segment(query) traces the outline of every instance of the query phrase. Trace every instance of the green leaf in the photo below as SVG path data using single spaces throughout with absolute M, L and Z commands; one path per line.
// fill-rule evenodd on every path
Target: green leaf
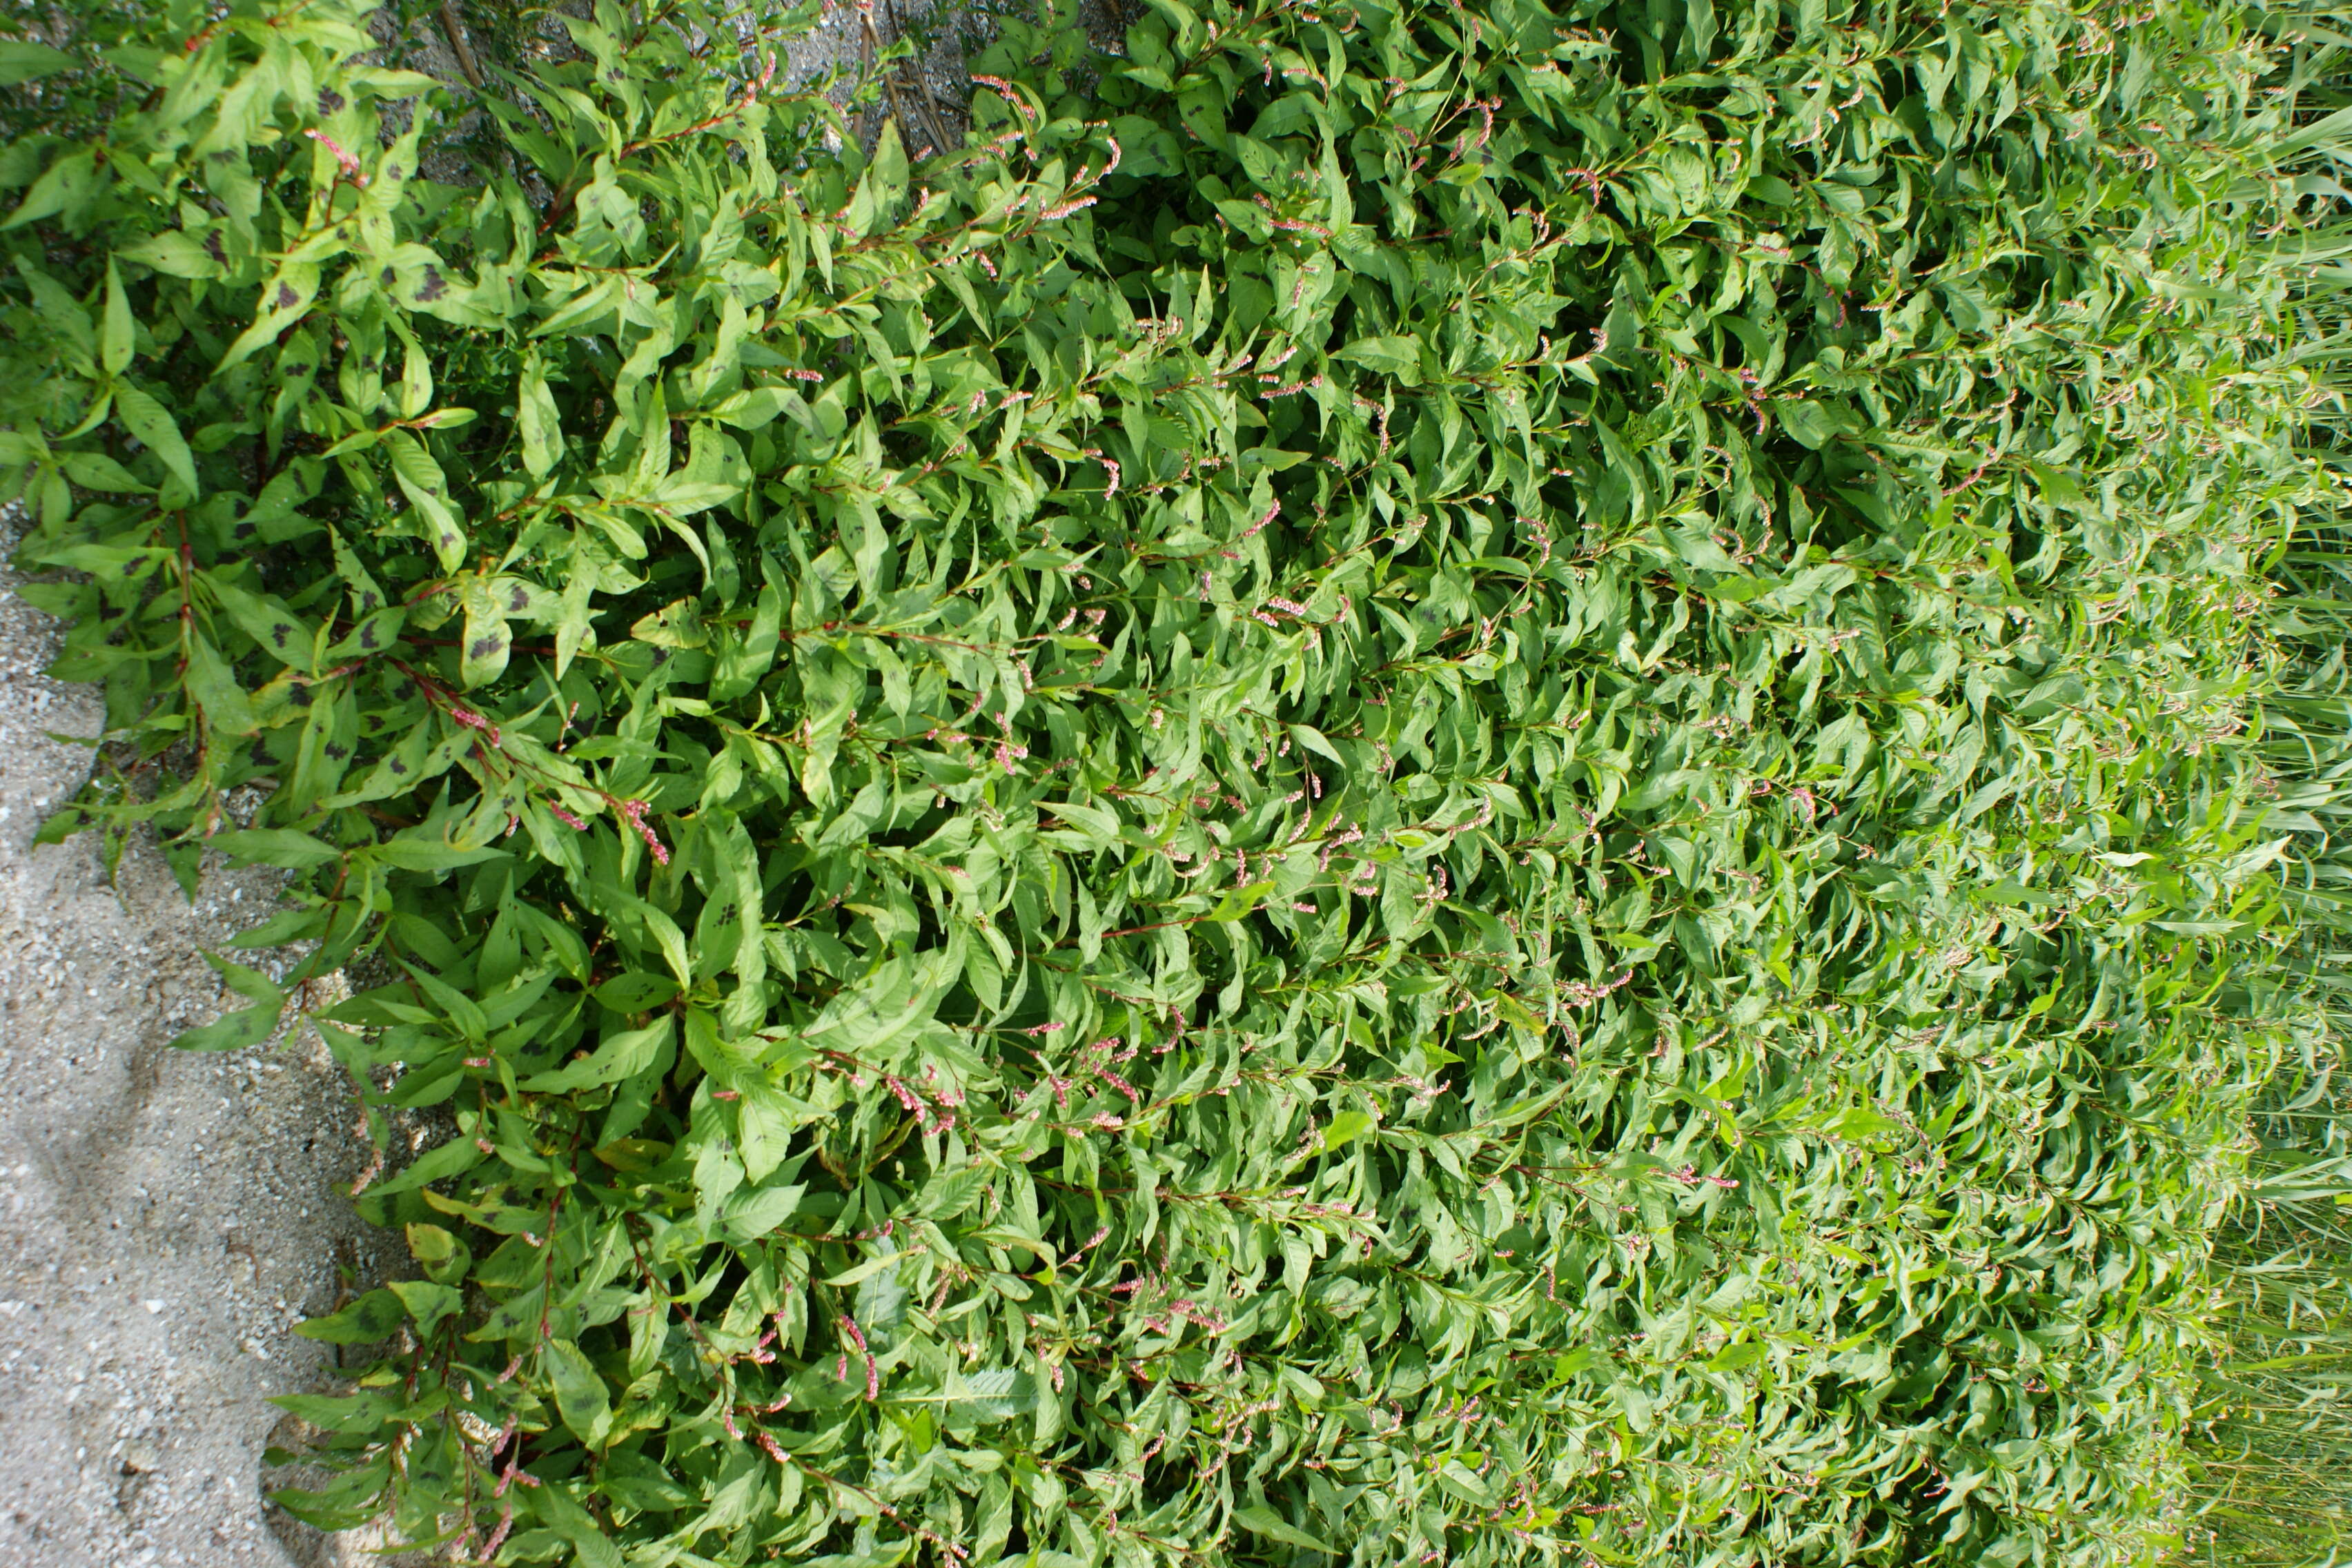
M 421 1280 L 393 1281 L 388 1288 L 396 1295 L 416 1324 L 418 1332 L 428 1333 L 438 1323 L 455 1314 L 462 1305 L 462 1293 L 450 1286 Z
M 983 1424 L 996 1424 L 1032 1413 L 1038 1404 L 1035 1380 L 1028 1373 L 1011 1367 L 992 1367 L 952 1375 L 948 1391 L 940 1397 L 954 1407 L 954 1415 Z
M 261 972 L 205 952 L 200 955 L 219 974 L 229 990 L 247 1000 L 250 1005 L 226 1013 L 215 1022 L 185 1030 L 171 1042 L 173 1048 L 201 1051 L 243 1050 L 267 1040 L 275 1032 L 287 998 L 284 991 Z
M 98 177 L 98 160 L 94 149 L 79 149 L 58 158 L 36 179 L 19 205 L 5 222 L 0 222 L 0 231 L 12 229 L 63 213 L 77 213 L 87 201 Z
M 341 1433 L 365 1435 L 380 1429 L 386 1418 L 401 1407 L 399 1402 L 377 1391 L 365 1391 L 347 1395 L 294 1394 L 271 1396 L 268 1402 L 318 1426 Z
M 518 427 L 526 471 L 534 479 L 542 479 L 551 473 L 562 456 L 562 438 L 560 416 L 539 354 L 535 352 L 526 356 L 518 393 Z
M 573 1547 L 579 1568 L 624 1568 L 625 1559 L 592 1515 L 587 1512 L 562 1482 L 546 1482 L 533 1493 L 533 1504 L 558 1534 Z
M 407 833 L 382 841 L 362 853 L 381 864 L 415 872 L 442 872 L 508 857 L 507 850 L 489 846 L 467 847 L 450 844 L 436 837 L 412 833 Z
M 666 1003 L 680 993 L 677 981 L 645 971 L 631 970 L 616 974 L 598 984 L 592 993 L 599 1003 L 614 1012 L 624 1014 L 643 1013 Z
M 675 1058 L 673 1018 L 666 1015 L 645 1027 L 609 1034 L 593 1051 L 559 1068 L 523 1079 L 521 1087 L 539 1092 L 571 1092 L 633 1079 Z
M 825 1279 L 824 1283 L 833 1287 L 845 1289 L 858 1285 L 884 1272 L 897 1268 L 900 1260 L 896 1252 L 888 1252 L 867 1259 L 847 1269 Z
M 1286 1544 L 1337 1556 L 1339 1549 L 1327 1543 L 1316 1536 L 1290 1523 L 1262 1505 L 1253 1505 L 1234 1510 L 1232 1517 L 1234 1522 L 1254 1532 Z
M 110 457 L 98 452 L 78 451 L 64 455 L 62 465 L 67 477 L 83 489 L 113 493 L 152 493 L 156 487 L 141 480 Z
M 1794 439 L 1807 447 L 1818 449 L 1852 426 L 1843 411 L 1823 403 L 1808 399 L 1780 399 L 1771 404 L 1773 413 L 1782 428 Z
M 736 1194 L 725 1205 L 722 1223 L 729 1240 L 737 1245 L 751 1242 L 775 1230 L 798 1211 L 804 1186 L 795 1184 L 782 1187 L 758 1188 Z
M 275 596 L 248 590 L 216 575 L 207 580 L 212 593 L 236 625 L 278 663 L 307 674 L 315 668 L 313 627 Z
M 230 857 L 233 864 L 266 864 L 299 869 L 341 860 L 343 851 L 310 835 L 289 829 L 226 829 L 213 835 L 209 844 Z
M 469 1170 L 486 1156 L 471 1138 L 457 1136 L 422 1153 L 394 1176 L 370 1185 L 369 1194 L 380 1198 L 426 1187 L 434 1182 L 444 1181 Z
M 192 500 L 201 494 L 192 454 L 170 412 L 153 396 L 135 385 L 119 383 L 113 389 L 114 405 L 124 426 L 159 458 L 182 487 L 186 498 Z
M 460 686 L 469 690 L 488 684 L 505 672 L 513 643 L 507 617 L 513 597 L 499 581 L 480 573 L 465 578 L 460 595 L 464 621 L 460 642 Z
M 317 290 L 320 275 L 317 264 L 289 258 L 262 288 L 254 321 L 233 342 L 215 370 L 215 376 L 226 374 L 278 338 L 305 315 Z
M 408 1311 L 402 1297 L 392 1289 L 380 1289 L 365 1293 L 341 1310 L 326 1316 L 309 1319 L 295 1326 L 294 1331 L 303 1337 L 340 1345 L 369 1344 L 385 1340 L 408 1319 Z
M 557 1405 L 564 1423 L 580 1440 L 593 1447 L 601 1447 L 612 1413 L 606 1382 L 577 1344 L 566 1339 L 551 1338 L 546 1342 L 545 1358 Z
M 447 496 L 446 476 L 422 444 L 405 431 L 396 430 L 386 435 L 383 443 L 390 457 L 394 480 L 404 494 L 416 510 L 420 530 L 445 572 L 456 572 L 463 562 L 467 538 L 456 510 Z
M 216 279 L 226 275 L 226 267 L 205 248 L 204 242 L 184 230 L 170 230 L 119 249 L 115 256 L 121 260 L 148 267 L 169 276 L 185 279 Z
M 131 309 L 112 257 L 107 264 L 106 295 L 100 335 L 100 367 L 109 376 L 119 376 L 129 365 L 132 357 L 134 328 Z M 5 77 L 5 46 L 0 46 L 0 77 Z M 194 489 L 193 478 L 189 479 L 190 489 Z
M 1402 336 L 1386 336 L 1360 339 L 1332 353 L 1333 359 L 1362 365 L 1377 374 L 1397 377 L 1412 384 L 1418 384 L 1421 363 L 1421 348 L 1417 340 Z
M 11 87 L 72 68 L 79 64 L 75 57 L 64 51 L 43 44 L 16 39 L 0 39 L 0 87 Z
M 1370 1114 L 1359 1110 L 1349 1110 L 1334 1117 L 1323 1134 L 1321 1147 L 1327 1152 L 1339 1148 L 1372 1131 L 1377 1125 Z

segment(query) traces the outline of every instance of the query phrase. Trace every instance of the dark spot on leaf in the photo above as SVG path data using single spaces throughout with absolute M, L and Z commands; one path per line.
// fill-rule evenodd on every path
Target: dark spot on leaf
M 516 586 L 511 592 L 509 608 L 510 613 L 520 613 L 528 606 L 529 597 L 527 591 L 520 586 Z
M 206 233 L 203 242 L 203 248 L 215 262 L 225 266 L 226 262 L 225 251 L 219 232 L 215 230 Z
M 359 637 L 359 644 L 362 648 L 373 652 L 379 647 L 376 626 L 372 622 L 361 627 Z
M 446 281 L 436 267 L 427 265 L 424 270 L 423 279 L 416 291 L 415 299 L 420 302 L 431 302 L 442 297 L 446 290 Z
M 249 753 L 252 761 L 257 764 L 267 765 L 271 761 L 266 742 L 257 741 L 253 745 Z
M 394 181 L 398 181 L 404 177 L 404 171 L 396 164 L 386 165 L 383 172 L 385 178 Z
M 394 268 L 388 266 L 382 270 L 380 277 L 380 283 L 385 287 L 392 287 L 396 281 L 396 274 Z
M 503 636 L 491 634 L 477 639 L 467 647 L 468 658 L 488 658 L 501 650 L 505 645 Z
M 289 283 L 281 282 L 275 299 L 275 308 L 281 310 L 293 309 L 300 303 L 300 296 Z
M 670 656 L 669 649 L 656 647 L 654 652 L 653 662 L 654 667 L 657 668 L 667 663 Z
M 249 539 L 256 531 L 256 525 L 249 521 L 236 523 L 232 531 L 233 537 L 239 540 Z
M 308 687 L 297 685 L 289 689 L 289 701 L 295 707 L 307 709 L 313 704 L 313 695 Z
M 362 613 L 372 613 L 378 605 L 378 596 L 373 590 L 362 590 L 360 599 Z
M 408 771 L 404 763 L 398 757 L 394 757 L 387 760 L 387 765 L 390 771 L 396 775 L 404 775 Z
M 322 749 L 325 754 L 332 761 L 341 763 L 350 755 L 348 748 L 334 742 L 329 742 Z
M 308 363 L 289 365 L 285 367 L 285 374 L 290 376 L 302 376 L 308 374 L 311 368 Z
M 293 628 L 285 623 L 276 623 L 271 626 L 270 633 L 274 646 L 282 650 L 287 645 L 287 639 Z
M 121 574 L 124 578 L 131 578 L 142 574 L 152 563 L 152 558 L 142 557 L 132 559 L 124 564 Z

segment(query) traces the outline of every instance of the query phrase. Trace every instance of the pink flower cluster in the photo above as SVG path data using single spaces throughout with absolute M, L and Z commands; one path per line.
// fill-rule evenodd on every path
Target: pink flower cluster
M 866 1396 L 869 1402 L 878 1401 L 878 1366 L 865 1337 L 852 1317 L 843 1314 L 838 1322 L 845 1337 L 865 1359 L 866 1378 Z M 835 1380 L 845 1381 L 847 1376 L 847 1351 L 836 1359 Z
M 498 727 L 481 714 L 453 701 L 447 705 L 446 710 L 450 718 L 458 724 L 483 733 L 493 746 L 500 744 L 500 732 Z
M 619 810 L 623 818 L 646 844 L 657 864 L 666 867 L 669 864 L 669 853 L 653 830 L 643 819 L 649 805 L 645 800 L 632 800 L 620 802 Z
M 344 177 L 349 178 L 355 185 L 365 186 L 369 182 L 355 156 L 332 139 L 316 129 L 307 129 L 304 135 L 318 143 L 334 158 L 341 167 Z
M 943 1090 L 936 1087 L 937 1069 L 935 1066 L 926 1066 L 926 1087 L 930 1087 L 939 1102 L 936 1107 L 898 1077 L 884 1075 L 883 1081 L 886 1087 L 906 1110 L 917 1117 L 919 1128 L 926 1135 L 936 1135 L 950 1130 L 956 1125 L 956 1118 L 947 1107 L 962 1103 L 961 1092 L 950 1088 Z

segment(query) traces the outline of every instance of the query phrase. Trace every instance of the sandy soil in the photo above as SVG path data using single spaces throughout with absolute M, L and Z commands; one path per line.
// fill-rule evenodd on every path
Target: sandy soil
M 314 1387 L 331 1372 L 325 1348 L 289 1332 L 300 1317 L 334 1307 L 349 1278 L 377 1274 L 388 1239 L 355 1221 L 337 1190 L 363 1163 L 352 1088 L 312 1039 L 223 1057 L 168 1050 L 173 1034 L 218 1012 L 221 990 L 199 952 L 250 922 L 271 891 L 267 873 L 215 874 L 191 907 L 152 851 L 130 850 L 110 889 L 91 840 L 29 848 L 38 822 L 86 776 L 89 751 L 50 736 L 94 734 L 100 716 L 93 692 L 44 678 L 55 627 L 13 595 L 13 579 L 0 573 L 0 1564 L 15 1565 L 279 1564 L 332 1560 L 317 1536 L 263 1506 L 259 1457 L 280 1416 L 267 1396 Z

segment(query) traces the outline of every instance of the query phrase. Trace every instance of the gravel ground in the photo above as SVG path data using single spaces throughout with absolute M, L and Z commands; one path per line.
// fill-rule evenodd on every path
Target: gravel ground
M 341 1552 L 271 1509 L 260 1498 L 260 1454 L 281 1417 L 267 1397 L 317 1386 L 331 1371 L 325 1348 L 289 1333 L 301 1316 L 333 1308 L 350 1279 L 377 1275 L 387 1239 L 355 1221 L 338 1192 L 363 1163 L 352 1089 L 312 1039 L 225 1057 L 169 1051 L 173 1034 L 218 1012 L 221 989 L 199 953 L 247 923 L 270 894 L 267 873 L 214 874 L 192 907 L 152 851 L 133 847 L 110 889 L 90 840 L 31 848 L 37 824 L 87 773 L 88 750 L 49 737 L 94 733 L 100 718 L 93 692 L 43 677 L 55 628 L 11 592 L 14 579 L 0 572 L 0 1563 L 25 1567 L 333 1563 Z

